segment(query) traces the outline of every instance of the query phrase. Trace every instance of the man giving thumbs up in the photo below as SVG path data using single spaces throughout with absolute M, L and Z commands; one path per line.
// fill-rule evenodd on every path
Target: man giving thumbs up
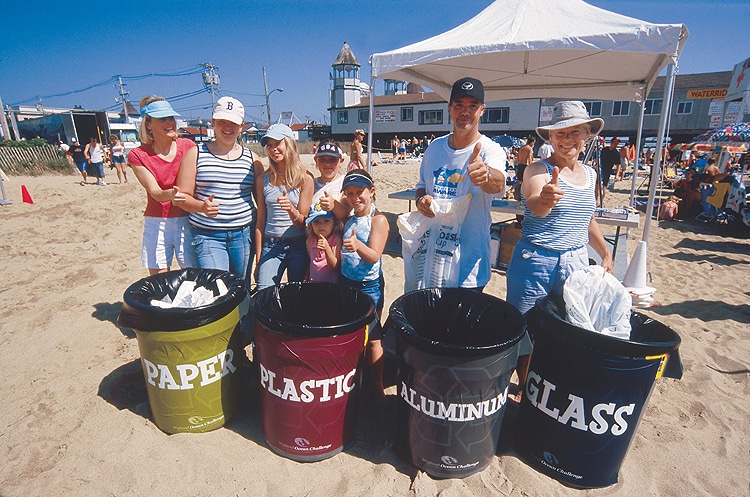
M 459 287 L 482 289 L 489 281 L 491 272 L 490 255 L 490 228 L 491 220 L 490 209 L 493 196 L 502 197 L 505 188 L 507 156 L 502 147 L 480 133 L 478 127 L 485 110 L 483 85 L 480 81 L 467 77 L 456 81 L 453 85 L 448 109 L 453 125 L 452 133 L 433 141 L 427 149 L 423 158 L 416 187 L 417 211 L 428 217 L 435 217 L 431 205 L 433 199 L 453 199 L 471 194 L 468 210 L 460 231 Z

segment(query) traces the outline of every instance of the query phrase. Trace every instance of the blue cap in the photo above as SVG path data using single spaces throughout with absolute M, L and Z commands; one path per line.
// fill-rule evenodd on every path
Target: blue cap
M 180 114 L 176 112 L 168 102 L 164 100 L 156 100 L 140 108 L 140 115 L 145 116 L 147 115 L 153 118 L 162 118 L 180 116 Z
M 272 125 L 268 127 L 266 134 L 261 138 L 261 145 L 265 147 L 268 139 L 281 140 L 286 137 L 294 139 L 294 135 L 292 129 L 288 126 L 284 124 L 277 123 Z
M 322 208 L 318 199 L 311 206 L 310 211 L 306 220 L 306 224 L 309 224 L 316 219 L 325 218 L 334 218 L 334 215 L 332 211 L 327 211 Z
M 344 178 L 342 185 L 342 192 L 349 186 L 359 186 L 365 188 L 369 188 L 374 187 L 374 183 L 369 175 L 366 171 L 360 169 L 356 169 L 347 173 Z
M 341 158 L 343 156 L 343 152 L 339 147 L 332 143 L 324 143 L 318 147 L 314 157 L 329 156 L 337 158 Z

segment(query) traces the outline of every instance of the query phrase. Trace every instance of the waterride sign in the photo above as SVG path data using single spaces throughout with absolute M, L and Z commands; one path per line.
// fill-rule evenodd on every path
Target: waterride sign
M 725 88 L 715 88 L 711 89 L 703 89 L 687 90 L 687 99 L 714 99 L 718 98 L 722 99 L 726 97 L 728 90 Z

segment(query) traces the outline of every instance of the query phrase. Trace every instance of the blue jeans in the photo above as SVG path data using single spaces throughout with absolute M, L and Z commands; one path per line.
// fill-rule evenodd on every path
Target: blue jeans
M 278 286 L 285 270 L 287 271 L 287 282 L 303 281 L 307 270 L 309 260 L 306 247 L 306 240 L 305 236 L 295 237 L 270 237 L 264 236 L 261 257 L 259 262 L 257 282 L 258 290 L 271 286 Z
M 224 270 L 245 279 L 250 272 L 252 251 L 251 236 L 254 230 L 253 226 L 249 225 L 242 228 L 231 230 L 219 231 L 200 229 L 193 226 L 193 245 L 200 268 Z
M 342 276 L 340 278 L 340 284 L 352 288 L 359 290 L 369 296 L 374 301 L 377 311 L 382 311 L 384 304 L 384 293 L 385 281 L 382 272 L 376 280 L 360 281 L 351 280 Z
M 103 162 L 98 162 L 96 163 L 90 163 L 88 164 L 89 168 L 89 172 L 101 179 L 105 179 L 104 167 Z
M 507 288 L 506 301 L 515 307 L 524 314 L 533 307 L 538 299 L 550 294 L 561 294 L 563 283 L 573 271 L 584 268 L 588 266 L 588 252 L 585 246 L 579 247 L 565 251 L 557 251 L 545 249 L 534 245 L 522 238 L 516 246 L 506 274 Z

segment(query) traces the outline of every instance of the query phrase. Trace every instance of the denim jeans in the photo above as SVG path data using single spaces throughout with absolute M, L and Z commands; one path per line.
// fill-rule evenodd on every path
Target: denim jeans
M 271 286 L 278 286 L 285 270 L 287 271 L 287 282 L 303 281 L 309 261 L 306 246 L 306 240 L 305 236 L 295 237 L 268 237 L 264 236 L 261 257 L 259 262 L 257 284 L 259 290 Z
M 249 225 L 238 229 L 222 231 L 206 230 L 193 227 L 193 245 L 200 268 L 225 270 L 244 279 L 250 271 L 252 251 L 251 237 L 254 229 Z
M 94 175 L 101 179 L 105 179 L 104 166 L 102 161 L 97 163 L 90 163 L 87 165 L 89 173 L 93 176 Z
M 557 295 L 561 294 L 563 283 L 573 271 L 584 268 L 588 266 L 588 252 L 585 246 L 563 251 L 548 250 L 534 245 L 523 238 L 516 245 L 513 255 L 506 273 L 507 287 L 506 301 L 515 307 L 524 314 L 533 307 L 538 299 L 550 294 Z

